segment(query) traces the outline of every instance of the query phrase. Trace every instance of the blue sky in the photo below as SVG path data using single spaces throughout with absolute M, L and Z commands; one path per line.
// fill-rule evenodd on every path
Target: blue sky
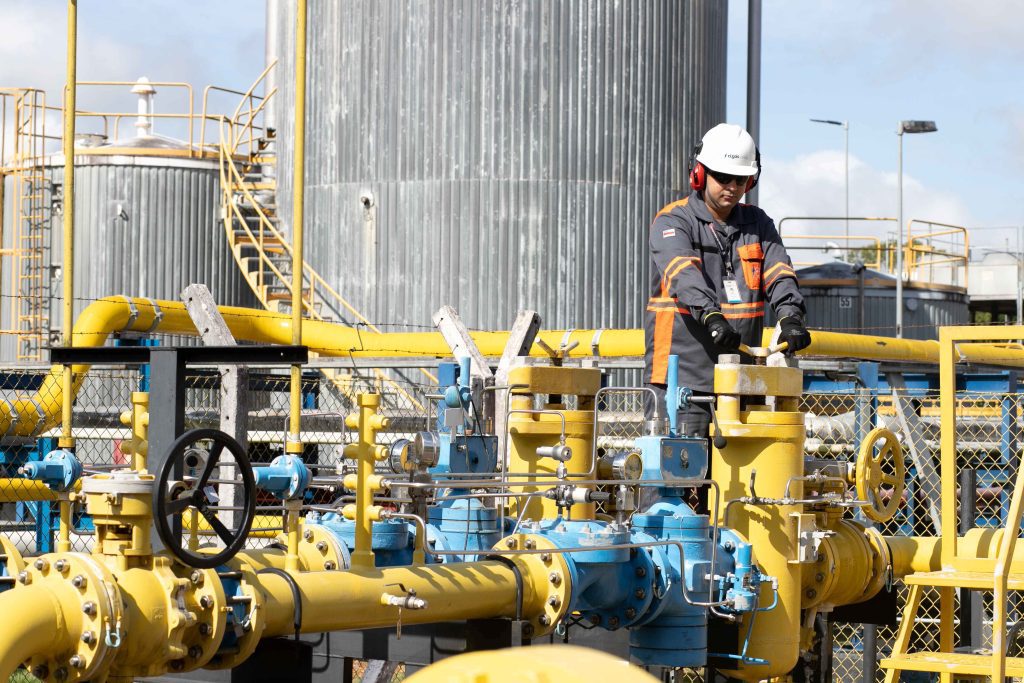
M 908 1 L 764 0 L 761 141 L 765 164 L 759 203 L 777 219 L 789 215 L 840 215 L 843 211 L 843 141 L 841 129 L 808 122 L 811 117 L 850 121 L 851 215 L 893 216 L 896 210 L 897 121 L 914 118 L 935 119 L 939 132 L 904 138 L 905 215 L 976 227 L 971 244 L 1003 247 L 1007 235 L 1015 248 L 1013 232 L 983 228 L 1021 225 L 1024 217 L 1017 180 L 1024 157 L 1024 88 L 1016 66 L 1024 61 L 1024 42 L 1017 35 L 1024 24 L 1024 1 L 975 0 L 969 4 L 953 0 Z M 178 1 L 79 0 L 79 79 L 186 80 L 200 88 L 210 83 L 245 87 L 258 74 L 263 62 L 264 3 L 258 0 Z M 0 84 L 39 85 L 56 97 L 64 75 L 65 1 L 0 0 Z M 745 123 L 746 0 L 730 0 L 728 120 Z M 79 105 L 122 110 L 133 107 L 133 101 L 109 90 L 80 93 Z M 181 106 L 158 95 L 158 111 Z
M 1024 224 L 1024 213 L 1018 181 L 1024 156 L 1024 89 L 1016 66 L 1024 57 L 1024 43 L 1018 35 L 1024 23 L 1024 3 L 992 0 L 911 2 L 907 1 L 763 0 L 761 146 L 765 161 L 760 205 L 773 215 L 842 215 L 844 208 L 843 129 L 809 122 L 809 117 L 850 121 L 851 215 L 896 215 L 897 125 L 901 119 L 935 119 L 937 133 L 904 136 L 904 215 L 970 226 L 972 245 L 1004 247 L 1006 237 L 1016 249 L 1015 231 L 994 228 Z M 730 0 L 728 116 L 732 122 L 745 123 L 746 0 Z

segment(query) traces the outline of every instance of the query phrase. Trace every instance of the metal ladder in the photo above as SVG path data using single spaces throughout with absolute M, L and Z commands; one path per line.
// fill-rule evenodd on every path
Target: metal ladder
M 12 176 L 13 233 L 7 241 L 11 248 L 4 254 L 10 256 L 10 271 L 12 300 L 8 306 L 12 329 L 4 331 L 13 333 L 16 339 L 16 360 L 30 362 L 43 360 L 43 349 L 49 333 L 49 267 L 47 262 L 54 201 L 53 184 L 45 169 L 46 143 L 46 106 L 45 91 L 25 88 L 2 91 L 5 124 L 8 119 L 6 110 L 10 105 L 13 134 L 13 149 L 9 158 L 4 160 L 4 173 Z

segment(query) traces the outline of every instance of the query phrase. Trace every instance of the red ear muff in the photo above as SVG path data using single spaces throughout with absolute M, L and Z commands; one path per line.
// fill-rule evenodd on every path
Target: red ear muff
M 703 191 L 706 185 L 706 170 L 703 164 L 699 162 L 695 162 L 690 173 L 690 185 L 693 190 L 698 192 Z
M 755 160 L 757 168 L 757 172 L 749 180 L 745 188 L 744 193 L 750 192 L 757 185 L 762 168 L 759 148 L 755 146 Z

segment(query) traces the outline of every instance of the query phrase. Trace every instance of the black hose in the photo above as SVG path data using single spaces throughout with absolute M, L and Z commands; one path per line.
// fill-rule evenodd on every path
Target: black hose
M 257 571 L 256 575 L 265 574 L 273 574 L 285 579 L 289 586 L 293 595 L 294 609 L 293 621 L 295 640 L 299 641 L 302 622 L 302 607 L 301 594 L 293 576 L 289 573 L 281 569 L 274 567 L 269 567 Z

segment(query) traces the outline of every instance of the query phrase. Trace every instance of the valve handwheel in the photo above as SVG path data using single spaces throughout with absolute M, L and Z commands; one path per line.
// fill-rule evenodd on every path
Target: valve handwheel
M 243 447 L 226 433 L 215 429 L 195 429 L 185 433 L 175 441 L 162 466 L 157 481 L 153 505 L 155 522 L 158 534 L 165 547 L 176 557 L 188 566 L 199 568 L 214 568 L 227 562 L 243 547 L 254 520 L 256 500 L 254 476 L 250 462 Z M 189 510 L 205 520 L 225 547 L 215 554 L 199 553 L 189 550 L 187 540 L 184 545 L 180 528 L 190 520 Z M 240 486 L 241 491 L 230 508 L 234 515 L 220 514 L 229 510 L 220 506 L 217 491 L 221 484 Z M 235 465 L 231 481 L 210 477 L 224 466 L 231 465 L 232 457 Z M 176 464 L 180 465 L 183 478 L 179 480 L 172 479 Z M 188 469 L 201 472 L 196 476 L 189 476 Z M 178 517 L 182 524 L 171 524 Z
M 876 522 L 883 523 L 892 519 L 901 503 L 905 487 L 906 471 L 902 448 L 893 432 L 884 428 L 877 428 L 870 431 L 860 446 L 856 466 L 856 489 L 858 498 L 868 503 L 863 509 L 865 516 Z M 883 494 L 888 495 L 888 500 L 883 500 Z

